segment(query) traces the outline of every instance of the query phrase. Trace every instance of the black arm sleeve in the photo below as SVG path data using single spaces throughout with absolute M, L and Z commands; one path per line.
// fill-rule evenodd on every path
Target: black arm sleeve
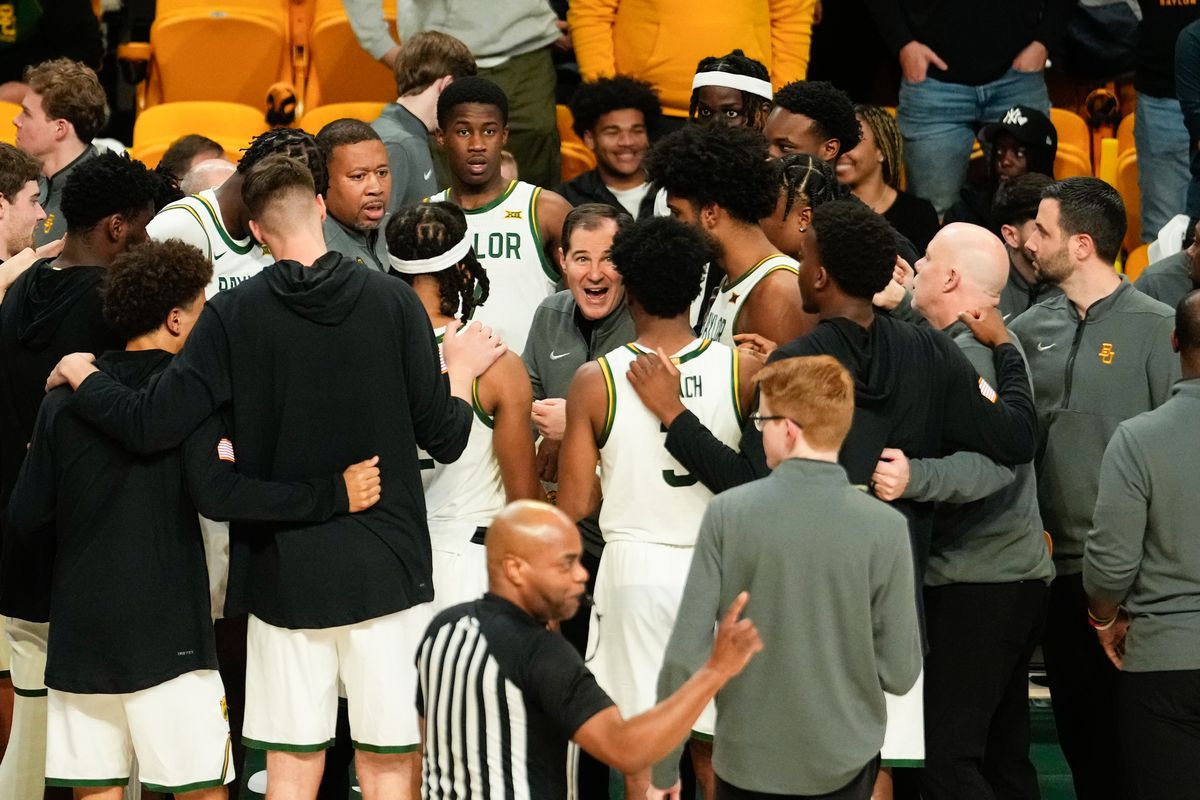
M 1008 466 L 1027 463 L 1035 457 L 1037 443 L 1037 426 L 1036 411 L 1023 357 L 1013 344 L 1005 344 L 996 348 L 994 354 L 998 397 L 994 403 L 980 392 L 979 377 L 966 357 L 951 343 L 946 348 L 949 371 L 944 412 L 943 445 L 949 445 L 947 451 L 962 449 L 974 450 Z
M 292 483 L 264 481 L 240 475 L 232 462 L 219 457 L 218 444 L 225 435 L 225 427 L 218 415 L 213 415 L 188 437 L 182 447 L 182 459 L 189 492 L 199 513 L 211 519 L 222 521 L 234 519 L 291 522 L 321 522 L 339 512 L 348 512 L 348 501 L 342 475 Z
M 596 714 L 614 704 L 610 697 L 600 688 L 594 677 L 584 664 L 579 655 L 561 635 L 547 632 L 538 637 L 527 658 L 522 691 L 535 699 L 541 710 L 554 720 L 564 736 L 572 737 L 579 728 Z
M 152 453 L 176 447 L 207 418 L 231 398 L 231 386 L 228 344 L 221 319 L 207 305 L 182 351 L 151 385 L 136 392 L 102 372 L 93 373 L 80 385 L 72 398 L 72 408 L 89 422 L 136 453 Z
M 668 430 L 666 445 L 668 452 L 715 494 L 763 477 L 771 472 L 766 465 L 761 436 L 749 418 L 744 425 L 739 451 L 732 449 L 715 437 L 691 411 L 684 411 L 673 422 Z
M 49 395 L 43 402 L 36 417 L 29 450 L 20 469 L 10 497 L 4 528 L 4 540 L 18 540 L 35 534 L 52 536 L 56 507 L 58 483 L 56 460 L 53 442 L 53 419 L 61 409 L 64 398 L 60 392 Z

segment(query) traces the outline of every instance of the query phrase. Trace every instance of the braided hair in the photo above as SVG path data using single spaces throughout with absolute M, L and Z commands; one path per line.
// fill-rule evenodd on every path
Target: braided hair
M 296 159 L 307 166 L 312 176 L 316 194 L 325 195 L 328 188 L 328 176 L 325 160 L 314 136 L 300 129 L 282 128 L 274 128 L 254 138 L 248 148 L 243 151 L 243 155 L 237 167 L 237 172 L 244 175 L 256 164 L 268 155 L 281 154 Z
M 712 56 L 703 59 L 697 64 L 696 73 L 707 72 L 722 72 L 755 78 L 770 82 L 770 73 L 761 62 L 745 55 L 741 49 L 735 49 L 730 53 L 720 57 Z M 747 126 L 759 130 L 763 128 L 772 106 L 771 99 L 742 90 L 743 107 L 747 116 Z M 695 120 L 698 111 L 699 89 L 694 89 L 691 94 L 689 109 L 689 119 Z
M 903 167 L 903 140 L 896 120 L 886 109 L 879 106 L 859 104 L 855 106 L 854 112 L 872 131 L 876 146 L 883 158 L 882 165 L 883 179 L 886 185 L 898 189 Z
M 780 186 L 785 190 L 785 204 L 783 214 L 785 218 L 796 206 L 816 208 L 829 201 L 845 198 L 849 193 L 847 189 L 837 181 L 833 167 L 825 161 L 810 154 L 795 153 L 784 156 L 774 162 L 777 166 Z
M 385 234 L 389 252 L 395 257 L 406 260 L 416 260 L 434 257 L 445 252 L 468 235 L 466 217 L 458 206 L 448 202 L 436 202 L 403 207 L 395 212 L 387 225 Z M 475 308 L 485 303 L 489 296 L 490 282 L 472 247 L 459 264 L 429 274 L 438 280 L 441 301 L 439 309 L 442 314 L 453 317 L 456 311 L 461 311 L 461 320 L 465 322 L 470 319 Z M 395 273 L 411 286 L 417 276 L 400 273 Z

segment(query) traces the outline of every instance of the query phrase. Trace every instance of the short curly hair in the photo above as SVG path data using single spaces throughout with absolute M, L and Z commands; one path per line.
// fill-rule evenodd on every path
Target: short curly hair
M 37 180 L 41 174 L 41 164 L 40 160 L 7 143 L 0 143 L 0 194 L 5 200 L 12 202 L 16 196 L 29 182 Z
M 494 105 L 499 110 L 502 124 L 507 125 L 509 114 L 509 100 L 503 89 L 488 79 L 476 76 L 469 76 L 457 79 L 446 88 L 438 98 L 437 111 L 437 119 L 439 126 L 445 129 L 451 112 L 459 105 L 466 104 Z
M 601 116 L 618 110 L 633 109 L 641 112 L 647 131 L 652 134 L 656 131 L 662 115 L 661 104 L 657 93 L 650 83 L 627 76 L 618 75 L 614 77 L 585 82 L 577 88 L 568 104 L 573 117 L 572 128 L 580 137 L 594 129 Z
M 133 247 L 118 256 L 106 271 L 102 292 L 104 318 L 117 335 L 127 340 L 152 332 L 163 324 L 171 310 L 175 308 L 191 309 L 193 303 L 212 279 L 212 264 L 200 250 L 177 239 L 163 241 L 151 240 Z
M 611 255 L 614 266 L 621 275 L 626 294 L 651 316 L 670 319 L 685 314 L 701 291 L 705 265 L 712 260 L 714 253 L 703 234 L 693 227 L 670 217 L 652 217 L 635 222 L 617 233 L 613 242 Z
M 885 219 L 861 202 L 845 199 L 822 204 L 813 210 L 812 225 L 821 264 L 840 288 L 853 297 L 869 299 L 887 286 L 893 275 L 897 253 L 895 233 Z
M 385 232 L 389 253 L 399 259 L 414 260 L 430 258 L 444 253 L 469 234 L 466 216 L 461 208 L 450 202 L 435 202 L 407 206 L 397 210 L 388 222 Z M 460 271 L 457 264 L 430 274 L 439 281 L 440 311 L 448 317 L 459 313 L 463 322 L 470 319 L 476 307 L 485 304 L 490 292 L 490 284 L 486 271 L 471 247 L 460 262 L 464 269 Z M 415 275 L 394 272 L 411 286 L 414 281 Z
M 647 170 L 652 180 L 672 195 L 685 199 L 700 207 L 715 204 L 740 221 L 753 224 L 773 213 L 778 197 L 778 183 L 768 160 L 767 142 L 759 131 L 745 127 L 690 125 L 664 137 L 649 153 Z
M 790 82 L 775 93 L 775 105 L 795 114 L 801 114 L 813 120 L 821 135 L 827 139 L 836 139 L 839 143 L 839 154 L 847 152 L 857 146 L 861 138 L 860 128 L 851 99 L 845 92 L 826 81 L 801 81 Z
M 106 217 L 116 214 L 129 218 L 150 207 L 160 191 L 159 183 L 142 162 L 106 150 L 83 161 L 69 173 L 63 191 L 61 209 L 66 220 L 68 233 L 84 233 L 91 230 Z
M 58 58 L 26 68 L 23 78 L 29 89 L 41 97 L 43 110 L 48 119 L 65 119 L 71 123 L 80 142 L 89 142 L 102 130 L 107 121 L 107 100 L 103 89 L 94 70 L 82 63 L 66 58 Z
M 272 155 L 284 155 L 300 161 L 307 167 L 312 177 L 317 194 L 325 195 L 328 188 L 328 177 L 325 160 L 315 137 L 310 133 L 299 129 L 275 128 L 255 137 L 237 165 L 237 172 L 244 175 L 263 159 Z

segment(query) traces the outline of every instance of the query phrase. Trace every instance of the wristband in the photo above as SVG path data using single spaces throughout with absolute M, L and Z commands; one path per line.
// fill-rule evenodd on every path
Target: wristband
M 1120 612 L 1119 608 L 1111 617 L 1106 619 L 1098 617 L 1089 608 L 1088 613 L 1088 622 L 1096 631 L 1104 631 L 1110 629 L 1115 623 L 1119 616 Z

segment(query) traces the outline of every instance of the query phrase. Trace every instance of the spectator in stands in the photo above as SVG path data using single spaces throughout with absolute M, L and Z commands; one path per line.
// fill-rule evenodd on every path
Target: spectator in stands
M 437 102 L 443 90 L 456 78 L 473 75 L 477 72 L 475 61 L 466 45 L 453 37 L 438 31 L 425 31 L 405 41 L 393 59 L 398 96 L 396 101 L 384 107 L 379 117 L 371 123 L 385 144 L 392 178 L 392 189 L 389 204 L 391 210 L 420 202 L 439 190 L 428 138 L 437 128 Z
M 55 0 L 55 2 L 9 3 L 0 40 L 0 100 L 20 104 L 29 87 L 23 82 L 27 66 L 58 58 L 65 58 L 80 62 L 93 69 L 100 69 L 104 45 L 99 23 L 91 0 Z
M 185 195 L 192 195 L 208 189 L 215 189 L 221 185 L 236 172 L 236 164 L 222 157 L 201 161 L 191 168 L 180 183 L 180 191 Z
M 859 105 L 854 108 L 860 126 L 861 140 L 853 149 L 843 151 L 837 162 L 837 179 L 850 187 L 854 195 L 888 220 L 892 227 L 912 242 L 918 254 L 923 254 L 929 242 L 938 231 L 939 223 L 937 214 L 929 202 L 899 189 L 904 167 L 902 138 L 894 118 L 887 110 L 878 106 Z
M 1123 758 L 1126 798 L 1180 798 L 1192 792 L 1180 785 L 1180 770 L 1200 758 L 1195 708 L 1200 672 L 1200 551 L 1193 531 L 1200 505 L 1193 481 L 1200 464 L 1200 432 L 1195 423 L 1200 406 L 1200 297 L 1193 292 L 1176 309 L 1173 339 L 1182 367 L 1182 380 L 1174 385 L 1170 399 L 1157 409 L 1121 423 L 1106 450 L 1101 467 L 1095 521 L 1086 543 L 1083 579 L 1089 598 L 1088 616 L 1107 655 L 1119 669 L 1119 715 L 1123 749 L 1107 748 L 1109 759 Z
M 35 232 L 35 244 L 40 245 L 62 237 L 68 225 L 62 217 L 61 204 L 64 187 L 71 172 L 98 152 L 91 142 L 106 122 L 106 98 L 95 72 L 83 64 L 64 58 L 46 62 L 27 69 L 24 75 L 28 90 L 22 102 L 22 111 L 13 121 L 17 129 L 16 145 L 27 153 L 42 160 L 42 178 L 39 201 L 46 213 L 46 219 Z
M 656 93 L 649 84 L 632 78 L 618 76 L 580 84 L 570 103 L 574 130 L 596 157 L 597 167 L 559 186 L 557 192 L 574 206 L 590 203 L 602 203 L 623 209 L 636 219 L 652 216 L 656 193 L 646 174 L 643 164 L 661 114 L 661 108 Z
M 999 310 L 1005 320 L 1009 321 L 1041 301 L 1060 294 L 1062 290 L 1055 284 L 1041 278 L 1026 247 L 1027 242 L 1036 229 L 1036 218 L 1043 191 L 1054 181 L 1049 177 L 1035 171 L 1005 182 L 998 188 L 992 207 L 992 218 L 1008 251 L 1010 264 L 1008 281 L 1000 296 Z
M 1184 27 L 1177 40 L 1174 60 L 1176 96 L 1179 101 L 1189 139 L 1190 181 L 1188 185 L 1185 212 L 1192 219 L 1200 218 L 1200 19 Z
M 989 167 L 980 181 L 969 183 L 961 188 L 958 201 L 944 213 L 943 222 L 967 222 L 997 230 L 991 218 L 991 207 L 997 188 L 1004 182 L 1029 172 L 1037 172 L 1052 178 L 1054 162 L 1057 151 L 1057 133 L 1048 116 L 1031 107 L 1015 106 L 1006 111 L 999 121 L 985 126 L 978 135 Z
M 898 120 L 906 144 L 909 191 L 932 202 L 939 214 L 944 214 L 956 201 L 965 176 L 977 125 L 998 118 L 1015 105 L 1034 107 L 1047 114 L 1050 104 L 1043 73 L 1049 50 L 1055 46 L 1065 30 L 1075 0 L 1015 0 L 1006 4 L 979 0 L 931 3 L 926 0 L 868 0 L 868 5 L 887 45 L 898 55 L 903 75 L 899 97 Z
M 458 38 L 466 45 L 478 66 L 478 74 L 498 84 L 510 99 L 510 149 L 519 162 L 526 180 L 541 187 L 555 186 L 561 181 L 559 143 L 555 112 L 555 73 L 551 57 L 551 46 L 563 37 L 556 16 L 544 0 L 457 0 L 453 3 L 405 3 L 397 24 L 402 42 L 424 31 L 438 30 Z M 402 48 L 392 40 L 382 16 L 382 5 L 376 0 L 344 0 L 347 14 L 362 47 L 392 67 Z
M 392 181 L 387 150 L 377 132 L 367 123 L 355 119 L 344 118 L 326 124 L 317 135 L 317 140 L 329 177 L 325 200 L 324 236 L 328 249 L 342 254 L 362 265 L 384 272 L 388 271 L 388 254 L 386 238 L 383 234 L 389 211 L 387 203 L 392 193 Z
M 852 150 L 861 138 L 859 123 L 855 116 L 854 107 L 849 97 L 831 83 L 815 81 L 796 81 L 781 88 L 775 95 L 775 106 L 768 118 L 763 130 L 769 145 L 770 158 L 775 158 L 792 153 L 807 153 L 834 164 L 842 153 Z
M 1146 267 L 1135 283 L 1136 288 L 1153 298 L 1173 308 L 1178 306 L 1179 302 L 1196 288 L 1200 288 L 1200 242 L 1196 242 L 1196 235 L 1200 230 L 1200 221 L 1193 220 L 1192 241 L 1181 251 Z
M 567 16 L 580 69 L 586 80 L 623 74 L 647 81 L 658 88 L 666 116 L 677 118 L 687 118 L 694 77 L 691 65 L 715 53 L 727 52 L 734 46 L 743 48 L 746 55 L 768 66 L 775 87 L 805 77 L 815 0 L 753 0 L 735 3 L 706 0 L 691 3 L 686 0 L 573 0 Z
M 188 134 L 174 141 L 163 154 L 155 169 L 174 178 L 178 185 L 188 173 L 200 163 L 207 160 L 224 158 L 225 152 L 223 146 L 214 140 L 199 134 Z
M 1200 18 L 1200 6 L 1195 4 L 1140 0 L 1142 18 L 1138 28 L 1134 85 L 1137 93 L 1134 134 L 1137 157 L 1137 171 L 1140 200 L 1140 237 L 1143 242 L 1154 242 L 1162 227 L 1175 216 L 1184 212 L 1187 198 L 1189 137 L 1180 101 L 1176 95 L 1175 50 L 1182 29 Z
M 762 130 L 773 104 L 773 91 L 768 70 L 762 63 L 745 55 L 742 50 L 738 49 L 724 56 L 703 58 L 699 63 L 693 79 L 688 117 L 691 122 L 714 122 L 734 126 L 747 126 Z
M 1052 184 L 1044 191 L 1037 215 L 1035 231 L 1026 244 L 1041 278 L 1059 285 L 1065 294 L 1034 306 L 1012 322 L 1012 332 L 1023 344 L 1037 402 L 1040 437 L 1036 467 L 1043 525 L 1052 539 L 1056 576 L 1051 586 L 1043 648 L 1060 745 L 1071 768 L 1077 799 L 1124 798 L 1122 769 L 1115 759 L 1124 737 L 1117 715 L 1118 675 L 1086 621 L 1087 601 L 1082 582 L 1084 544 L 1093 522 L 1101 458 L 1113 432 L 1121 422 L 1163 404 L 1179 374 L 1179 365 L 1171 350 L 1170 337 L 1174 322 L 1170 308 L 1141 294 L 1113 268 L 1126 228 L 1125 207 L 1115 189 L 1096 178 L 1076 177 Z

